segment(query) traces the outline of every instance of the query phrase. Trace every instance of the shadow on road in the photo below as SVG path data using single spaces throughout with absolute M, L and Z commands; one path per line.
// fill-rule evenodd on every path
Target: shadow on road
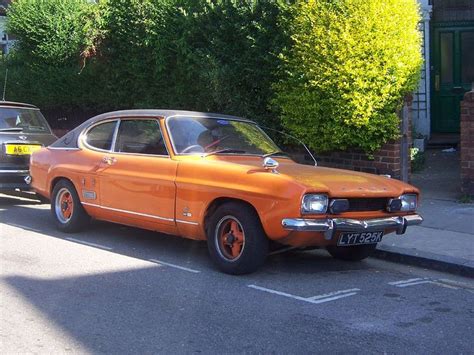
M 206 242 L 196 241 L 131 227 L 100 221 L 94 221 L 82 232 L 71 234 L 64 233 L 55 229 L 50 211 L 45 204 L 39 208 L 31 208 L 30 203 L 10 203 L 8 210 L 3 211 L 2 223 L 40 233 L 44 236 L 61 239 L 72 238 L 91 243 L 113 247 L 111 252 L 145 260 L 164 257 L 166 261 L 179 263 L 190 262 L 196 267 L 204 268 L 210 271 L 215 271 L 208 255 Z M 279 254 L 269 256 L 263 268 L 256 273 L 281 274 L 311 274 L 337 271 L 366 270 L 372 268 L 365 262 L 345 262 L 334 259 L 324 250 L 316 250 L 308 252 L 294 250 Z

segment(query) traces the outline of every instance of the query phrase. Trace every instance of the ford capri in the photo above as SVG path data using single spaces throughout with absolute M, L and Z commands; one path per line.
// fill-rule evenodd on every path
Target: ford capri
M 404 234 L 408 226 L 420 224 L 423 218 L 416 212 L 419 192 L 415 187 L 389 177 L 296 163 L 255 122 L 242 118 L 217 114 L 166 110 L 128 110 L 103 114 L 90 119 L 49 146 L 34 152 L 31 158 L 32 186 L 36 192 L 51 200 L 51 211 L 57 228 L 64 232 L 79 232 L 92 218 L 207 242 L 210 257 L 221 271 L 231 274 L 251 273 L 262 265 L 271 248 L 325 248 L 334 258 L 357 261 L 368 257 L 385 235 L 391 233 Z

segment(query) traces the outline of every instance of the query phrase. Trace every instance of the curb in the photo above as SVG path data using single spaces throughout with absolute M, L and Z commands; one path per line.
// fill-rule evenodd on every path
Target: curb
M 474 261 L 462 258 L 458 258 L 447 256 L 426 252 L 421 252 L 415 249 L 411 249 L 401 248 L 383 245 L 378 245 L 372 256 L 376 258 L 383 259 L 399 263 L 407 264 L 450 273 L 468 277 L 474 278 Z

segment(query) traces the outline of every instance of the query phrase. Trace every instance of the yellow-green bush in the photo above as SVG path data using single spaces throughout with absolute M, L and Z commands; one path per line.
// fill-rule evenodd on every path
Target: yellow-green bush
M 292 44 L 282 55 L 281 80 L 274 85 L 276 96 L 274 102 L 281 111 L 283 124 L 317 151 L 324 151 L 354 147 L 370 152 L 378 148 L 385 142 L 396 137 L 399 132 L 397 112 L 405 95 L 415 89 L 421 64 L 420 35 L 418 30 L 419 12 L 416 0 L 307 0 L 293 4 L 292 15 L 288 18 Z

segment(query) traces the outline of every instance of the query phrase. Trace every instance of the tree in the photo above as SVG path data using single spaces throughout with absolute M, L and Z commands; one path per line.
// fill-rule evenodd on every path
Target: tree
M 276 96 L 274 103 L 281 111 L 282 124 L 319 152 L 337 149 L 358 148 L 371 152 L 399 134 L 399 120 L 397 113 L 406 94 L 414 90 L 418 81 L 421 63 L 420 36 L 418 29 L 419 11 L 415 0 L 338 0 L 310 0 L 298 2 L 292 6 L 291 16 L 287 17 L 292 45 L 280 55 L 283 62 L 280 68 L 282 77 L 274 86 Z

